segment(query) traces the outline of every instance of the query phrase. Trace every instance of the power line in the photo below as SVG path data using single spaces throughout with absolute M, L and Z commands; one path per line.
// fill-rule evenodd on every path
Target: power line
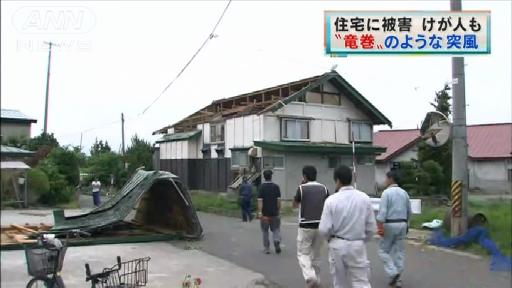
M 220 23 L 226 12 L 232 1 L 233 0 L 229 0 L 228 4 L 227 4 L 219 18 L 217 22 L 208 36 L 204 41 L 197 51 L 196 51 L 185 65 L 176 76 L 163 90 L 152 102 L 152 103 L 145 108 L 142 112 L 141 114 L 143 114 L 153 105 L 158 101 L 158 100 L 168 89 L 182 74 L 187 68 L 199 53 L 207 43 L 207 42 L 215 37 L 214 33 L 216 29 Z

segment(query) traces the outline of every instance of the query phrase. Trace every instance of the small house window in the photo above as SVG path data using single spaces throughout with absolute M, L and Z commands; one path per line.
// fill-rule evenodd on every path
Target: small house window
M 280 168 L 284 168 L 284 157 L 282 156 L 267 156 L 263 157 L 263 168 L 266 169 Z
M 224 125 L 223 123 L 221 124 L 211 124 L 210 127 L 210 141 L 211 143 L 215 143 L 224 142 Z
M 299 119 L 282 119 L 282 128 L 281 132 L 283 140 L 300 141 L 307 141 L 310 139 L 309 126 L 309 120 Z
M 348 155 L 344 155 L 342 156 L 332 156 L 328 157 L 328 167 L 331 168 L 335 168 L 340 165 L 344 165 L 349 167 L 353 167 L 352 156 Z
M 249 163 L 248 155 L 247 150 L 235 150 L 231 151 L 231 166 L 234 167 L 247 167 Z
M 352 121 L 351 124 L 351 133 L 350 138 L 355 142 L 372 142 L 372 126 L 369 122 L 357 121 Z

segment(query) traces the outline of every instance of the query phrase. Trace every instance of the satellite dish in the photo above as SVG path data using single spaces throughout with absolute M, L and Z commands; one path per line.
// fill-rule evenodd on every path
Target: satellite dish
M 422 124 L 420 131 L 423 140 L 430 146 L 435 147 L 439 147 L 445 144 L 449 139 L 451 135 L 451 124 L 448 119 L 445 115 L 441 113 L 436 111 L 431 111 L 433 112 L 428 112 Z

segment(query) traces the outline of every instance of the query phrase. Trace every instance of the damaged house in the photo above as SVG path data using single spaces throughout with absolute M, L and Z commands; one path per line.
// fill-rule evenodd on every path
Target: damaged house
M 357 183 L 359 189 L 371 193 L 375 192 L 375 156 L 384 152 L 385 148 L 373 145 L 373 126 L 383 124 L 391 126 L 390 120 L 386 117 L 342 77 L 335 70 L 321 75 L 253 92 L 215 101 L 182 120 L 169 126 L 164 127 L 154 132 L 163 136 L 159 139 L 158 162 L 159 168 L 177 174 L 190 189 L 200 189 L 212 191 L 227 191 L 228 187 L 236 188 L 240 182 L 240 175 L 244 174 L 257 181 L 262 169 L 273 169 L 273 181 L 280 185 L 284 199 L 291 199 L 302 178 L 302 167 L 307 164 L 316 166 L 318 173 L 318 180 L 326 184 L 330 190 L 334 190 L 332 176 L 333 168 L 342 163 L 352 167 L 352 142 L 355 144 Z

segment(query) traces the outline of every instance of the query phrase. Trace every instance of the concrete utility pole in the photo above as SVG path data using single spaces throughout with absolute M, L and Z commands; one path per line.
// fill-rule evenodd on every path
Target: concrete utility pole
M 121 113 L 121 122 L 122 126 L 121 124 L 122 132 L 121 130 L 122 134 L 122 154 L 124 157 L 125 153 L 125 143 L 124 126 L 124 115 L 125 114 Z
M 451 196 L 452 200 L 451 221 L 451 236 L 457 236 L 466 232 L 467 228 L 468 189 L 469 183 L 467 159 L 468 155 L 467 146 L 466 112 L 465 91 L 464 57 L 452 57 L 452 78 L 453 100 L 453 122 L 452 165 L 452 173 Z M 462 11 L 461 0 L 450 0 L 450 7 L 452 11 Z
M 43 130 L 44 134 L 47 134 L 48 109 L 49 93 L 50 73 L 51 60 L 51 56 L 52 46 L 55 44 L 51 42 L 46 42 L 44 43 L 49 45 L 48 61 L 47 70 L 46 95 L 45 98 L 45 105 L 44 122 L 44 126 Z

